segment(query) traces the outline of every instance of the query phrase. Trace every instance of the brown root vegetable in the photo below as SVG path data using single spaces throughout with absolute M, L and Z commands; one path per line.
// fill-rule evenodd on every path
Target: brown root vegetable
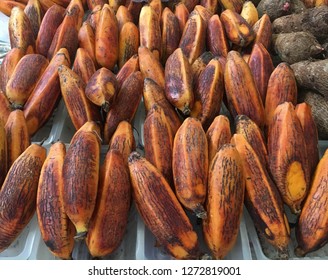
M 319 94 L 313 91 L 307 90 L 303 90 L 299 92 L 298 99 L 298 103 L 305 102 L 311 106 L 313 118 L 317 128 L 319 140 L 328 140 L 328 100 Z
M 293 13 L 291 0 L 261 0 L 257 6 L 258 13 L 260 18 L 263 14 L 268 14 L 268 17 L 269 15 L 271 21 L 275 20 L 277 18 Z
M 297 14 L 293 14 L 281 17 L 273 21 L 272 25 L 273 33 L 285 33 L 301 31 L 307 31 L 313 34 L 319 41 L 324 39 L 328 37 L 328 6 L 324 5 L 316 7 L 305 10 L 303 13 Z
M 312 57 L 315 57 L 324 51 L 324 49 L 319 43 L 314 36 L 310 33 L 301 31 L 301 32 L 284 33 L 278 34 L 273 36 L 273 47 L 275 51 L 278 55 L 282 61 L 292 64 L 304 60 L 306 60 Z
M 328 58 L 323 60 L 318 60 L 310 61 L 312 60 L 301 61 L 297 63 L 292 64 L 291 67 L 293 69 L 296 80 L 299 87 L 305 88 L 317 91 L 328 101 Z

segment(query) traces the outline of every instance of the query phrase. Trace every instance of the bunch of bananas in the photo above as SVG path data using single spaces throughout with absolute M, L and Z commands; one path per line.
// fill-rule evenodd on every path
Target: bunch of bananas
M 273 64 L 270 53 L 271 35 L 271 20 L 265 13 L 260 19 L 253 1 L 233 0 L 189 0 L 165 2 L 154 0 L 148 2 L 111 0 L 84 1 L 80 0 L 31 0 L 18 2 L 0 1 L 0 10 L 9 16 L 9 30 L 11 49 L 2 62 L 0 76 L 0 154 L 1 158 L 0 225 L 0 251 L 5 250 L 19 234 L 36 211 L 43 240 L 54 255 L 65 260 L 71 257 L 75 239 L 84 240 L 92 257 L 103 257 L 113 252 L 124 238 L 131 201 L 135 204 L 146 225 L 169 254 L 176 259 L 200 259 L 203 255 L 188 211 L 202 221 L 204 239 L 214 259 L 223 259 L 236 244 L 244 202 L 259 233 L 281 252 L 285 252 L 290 241 L 290 229 L 283 205 L 287 205 L 295 215 L 300 215 L 297 226 L 298 256 L 322 247 L 328 239 L 327 226 L 328 151 L 319 162 L 317 131 L 310 107 L 305 103 L 297 104 L 297 84 L 292 70 L 287 63 Z M 45 148 L 30 141 L 31 137 L 45 124 L 54 111 L 61 97 L 76 131 L 68 146 L 61 142 L 53 143 L 46 154 Z M 146 113 L 143 129 L 145 157 L 136 152 L 132 124 L 141 99 Z M 100 162 L 101 145 L 109 145 L 104 162 Z M 224 105 L 229 111 L 229 118 L 219 113 Z

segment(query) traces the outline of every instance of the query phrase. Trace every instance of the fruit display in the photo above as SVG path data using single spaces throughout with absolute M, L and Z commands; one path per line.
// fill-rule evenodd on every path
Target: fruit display
M 328 3 L 321 1 L 176 0 L 172 1 L 97 0 L 26 0 L 18 1 L 0 1 L 0 12 L 7 17 L 8 43 L 10 47 L 3 57 L 0 70 L 0 259 L 192 259 L 303 259 L 316 257 L 328 259 L 327 207 L 325 191 L 328 187 L 327 150 L 328 146 L 327 35 L 325 17 L 328 13 Z

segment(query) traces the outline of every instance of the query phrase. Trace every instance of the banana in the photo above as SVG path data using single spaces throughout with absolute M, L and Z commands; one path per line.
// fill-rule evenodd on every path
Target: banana
M 154 9 L 150 5 L 146 5 L 141 8 L 139 19 L 139 28 L 140 46 L 146 47 L 153 53 L 157 60 L 159 60 L 161 53 L 161 34 L 160 19 Z
M 118 23 L 115 15 L 113 11 L 106 3 L 102 8 L 100 13 L 95 32 L 95 55 L 97 62 L 101 67 L 105 67 L 109 69 L 109 70 L 113 70 L 118 60 L 119 50 L 119 38 Z
M 194 106 L 190 114 L 193 117 L 198 118 L 201 122 L 205 132 L 211 124 L 215 117 L 220 113 L 221 105 L 224 93 L 224 88 L 223 71 L 220 62 L 216 59 L 212 59 L 207 65 L 204 70 L 200 74 L 198 79 L 196 82 L 196 87 L 194 91 L 195 95 L 195 99 Z
M 127 61 L 126 62 L 118 72 L 116 75 L 116 79 L 118 84 L 118 90 L 119 90 L 126 79 L 133 73 L 140 70 L 139 67 L 139 58 L 138 54 L 135 54 Z
M 99 185 L 98 189 L 97 202 L 95 207 L 94 214 L 90 222 L 90 225 L 86 240 L 86 243 L 90 253 L 94 257 L 103 257 L 113 252 L 118 248 L 122 241 L 127 227 L 131 196 L 131 187 L 128 169 L 124 162 L 122 154 L 115 150 L 109 149 L 100 170 Z
M 156 104 L 154 104 L 148 112 L 144 123 L 143 130 L 143 134 L 145 153 L 145 158 L 161 172 L 166 180 L 170 185 L 173 189 L 172 164 L 172 151 L 174 135 L 173 134 L 169 123 L 164 111 L 161 107 Z
M 138 1 L 139 2 L 135 1 L 127 0 L 125 4 L 125 5 L 127 8 L 133 19 L 133 21 L 138 27 L 139 18 L 141 11 L 142 8 L 144 4 L 142 2 Z
M 186 116 L 189 116 L 194 104 L 193 79 L 191 66 L 187 58 L 184 54 L 182 48 L 177 48 L 169 57 L 165 65 L 165 93 L 166 97 L 173 106 L 178 109 Z
M 219 10 L 218 11 L 219 7 L 219 1 L 217 0 L 201 0 L 200 2 L 200 6 L 201 5 L 211 12 L 212 14 L 216 14 Z
M 118 62 L 118 66 L 120 70 L 126 62 L 134 55 L 138 53 L 139 41 L 139 31 L 137 26 L 132 22 L 126 22 L 123 26 L 119 33 L 119 47 Z
M 98 67 L 97 62 L 95 56 L 95 35 L 93 29 L 90 24 L 89 22 L 85 21 L 82 25 L 80 29 L 79 28 L 78 37 L 79 47 L 84 49 L 88 54 L 93 61 L 94 64 L 97 70 Z
M 1 1 L 0 2 L 0 11 L 8 17 L 10 17 L 11 13 L 11 10 L 15 7 L 17 7 L 23 10 L 25 9 L 26 4 L 15 1 L 10 1 L 12 0 L 6 1 L 8 0 L 3 0 Z
M 71 1 L 72 0 L 52 0 L 54 3 L 55 4 L 59 5 L 65 8 L 67 8 L 69 5 Z M 86 0 L 82 0 L 84 1 Z
M 322 247 L 327 243 L 327 235 L 328 237 L 327 228 L 328 218 L 327 214 L 328 208 L 327 202 L 328 186 L 327 182 L 328 180 L 328 150 L 327 150 L 320 160 L 316 168 L 309 194 L 306 199 L 296 228 L 296 236 L 298 245 L 295 250 L 295 254 L 300 257 L 304 256 L 308 253 L 317 250 Z
M 240 15 L 244 18 L 249 25 L 252 26 L 259 20 L 259 17 L 258 12 L 256 7 L 252 1 L 245 1 L 242 8 Z
M 224 74 L 224 79 L 228 108 L 234 118 L 238 115 L 246 115 L 250 118 L 261 128 L 264 126 L 265 118 L 264 112 L 264 108 L 259 92 L 257 88 L 251 71 L 248 65 L 239 53 L 236 51 L 231 50 L 228 54 Z
M 149 78 L 144 78 L 143 96 L 143 100 L 145 107 L 146 113 L 148 113 L 152 107 L 156 104 L 162 108 L 166 116 L 173 134 L 174 135 L 182 123 L 179 117 L 174 108 L 165 97 L 165 92 L 156 82 Z
M 5 128 L 5 124 L 1 121 L 0 122 L 0 186 L 2 185 L 5 179 L 8 169 L 8 164 L 7 137 Z M 0 189 L 1 191 L 1 186 Z
M 141 72 L 137 71 L 132 74 L 126 79 L 116 97 L 111 109 L 108 113 L 106 119 L 104 127 L 104 143 L 107 144 L 117 128 L 118 124 L 123 120 L 132 121 L 136 112 L 142 97 L 143 89 L 143 78 Z
M 99 5 L 96 5 L 91 11 L 89 15 L 86 20 L 86 22 L 88 22 L 92 28 L 95 34 L 95 32 L 99 22 L 100 16 L 102 9 L 103 6 Z
M 83 2 L 86 0 L 55 0 L 58 1 L 66 1 L 67 5 L 66 9 L 66 13 L 69 14 L 73 14 L 75 15 L 76 25 L 76 30 L 78 31 L 82 25 L 84 16 L 84 9 Z M 64 5 L 65 7 L 66 5 L 66 4 Z
M 18 7 L 12 8 L 8 23 L 9 38 L 10 42 L 11 48 L 22 48 L 24 52 L 29 53 L 35 53 L 35 40 L 31 24 L 28 17 L 24 12 L 24 10 Z
M 76 52 L 76 53 L 72 68 L 74 72 L 78 74 L 82 79 L 84 83 L 86 85 L 92 76 L 96 71 L 96 67 L 93 60 L 85 49 L 81 48 L 78 48 Z
M 0 67 L 0 89 L 4 94 L 6 91 L 6 86 L 10 78 L 14 72 L 14 70 L 16 66 L 20 60 L 25 54 L 25 53 L 22 48 L 12 48 L 5 56 Z
M 270 48 L 272 37 L 272 24 L 270 18 L 267 14 L 263 14 L 261 18 L 253 25 L 253 29 L 256 35 L 254 41 L 254 43 L 262 43 L 262 44 L 268 51 Z
M 128 166 L 128 157 L 136 148 L 135 138 L 134 137 L 132 125 L 128 122 L 124 120 L 118 124 L 118 125 L 111 139 L 110 138 L 108 149 L 111 150 L 116 150 L 122 154 L 124 162 L 125 162 L 126 166 Z
M 9 102 L 5 94 L 0 90 L 0 123 L 1 121 L 4 125 L 7 122 L 9 115 L 10 114 L 12 110 Z
M 260 235 L 264 237 L 271 245 L 278 249 L 282 255 L 286 254 L 287 249 L 290 239 L 290 230 L 287 218 L 284 212 L 283 205 L 278 190 L 267 171 L 250 145 L 244 136 L 240 134 L 234 134 L 230 142 L 236 147 L 242 160 L 242 164 L 244 168 L 244 172 L 246 180 L 245 199 L 245 205 Z
M 184 3 L 186 7 L 190 13 L 194 10 L 195 6 L 199 3 L 199 0 L 181 0 L 180 2 Z
M 266 49 L 261 43 L 254 43 L 251 53 L 247 62 L 253 75 L 255 83 L 257 87 L 261 97 L 263 105 L 265 102 L 267 90 L 270 77 L 274 69 L 274 67 L 270 53 Z
M 40 230 L 42 238 L 51 253 L 55 256 L 61 259 L 71 259 L 71 255 L 74 247 L 74 228 L 67 216 L 64 210 L 63 197 L 63 176 L 62 169 L 66 152 L 66 145 L 62 142 L 56 142 L 50 146 L 48 154 L 41 169 L 38 186 L 36 201 L 36 211 Z
M 38 144 L 31 144 L 15 161 L 8 171 L 0 192 L 0 203 L 1 207 L 0 214 L 0 252 L 1 252 L 8 248 L 14 241 L 26 226 L 34 215 L 36 206 L 36 201 L 38 182 L 41 168 L 46 157 L 46 149 Z
M 206 243 L 210 249 L 214 259 L 223 259 L 229 253 L 236 243 L 243 211 L 245 188 L 245 177 L 241 158 L 235 146 L 230 144 L 224 144 L 214 157 L 209 167 L 207 199 L 206 206 L 207 218 L 203 220 L 203 228 L 204 238 Z
M 92 10 L 97 6 L 103 7 L 105 3 L 106 4 L 109 4 L 111 8 L 113 8 L 110 4 L 111 0 L 107 1 L 103 0 L 86 0 L 88 9 L 91 10 Z
M 206 24 L 200 14 L 196 12 L 191 13 L 187 21 L 180 40 L 179 47 L 187 58 L 190 64 L 191 64 L 205 51 L 206 33 Z
M 15 68 L 13 73 L 6 86 L 6 95 L 11 104 L 12 108 L 22 108 L 32 92 L 43 73 L 49 64 L 48 60 L 44 56 L 37 54 L 27 54 L 20 59 Z
M 108 3 L 110 7 L 111 7 L 115 14 L 116 14 L 119 7 L 120 6 L 124 4 L 125 2 L 125 0 L 108 0 Z
M 96 122 L 101 120 L 100 112 L 98 108 L 93 104 L 88 99 L 85 94 L 85 85 L 81 77 L 68 67 L 64 65 L 60 65 L 58 68 L 58 72 L 62 96 L 71 120 L 76 130 L 78 130 L 82 125 L 88 121 L 96 121 Z
M 129 169 L 134 199 L 139 213 L 147 227 L 154 235 L 158 241 L 170 255 L 177 259 L 197 259 L 200 255 L 199 250 L 198 237 L 192 226 L 190 221 L 176 197 L 173 191 L 161 173 L 148 161 L 136 152 L 132 152 L 129 157 Z
M 95 72 L 90 78 L 86 85 L 85 92 L 86 97 L 94 104 L 100 107 L 107 113 L 110 109 L 114 101 L 117 94 L 118 89 L 116 77 L 111 71 L 104 67 L 102 67 Z
M 52 0 L 39 0 L 40 3 L 44 12 L 45 12 L 53 6 L 55 5 L 55 2 Z M 62 5 L 58 5 L 56 6 L 60 6 Z
M 238 115 L 235 119 L 236 133 L 239 134 L 243 135 L 251 146 L 258 157 L 260 161 L 265 168 L 268 168 L 268 153 L 266 145 L 266 140 L 262 131 L 250 118 L 245 115 Z
M 163 5 L 161 0 L 150 0 L 149 3 L 149 7 L 150 5 L 158 16 L 159 20 L 162 17 Z
M 193 88 L 197 87 L 196 86 L 196 83 L 198 80 L 201 73 L 206 67 L 207 65 L 214 57 L 213 53 L 209 52 L 205 52 L 197 58 L 193 63 L 191 66 L 192 70 L 193 82 Z
M 194 213 L 198 217 L 203 219 L 206 218 L 206 211 L 204 210 L 204 206 L 207 190 L 208 162 L 208 147 L 206 135 L 203 129 L 200 121 L 192 117 L 188 117 L 184 121 L 176 133 L 174 139 L 172 154 L 172 166 L 175 191 L 178 199 L 183 206 Z
M 30 137 L 31 137 L 49 120 L 55 109 L 61 96 L 59 76 L 58 75 L 58 70 L 57 70 L 60 65 L 64 65 L 70 68 L 70 58 L 67 49 L 61 48 L 55 55 L 50 62 L 48 66 L 43 73 L 31 94 L 27 100 L 24 106 L 23 111 L 26 121 Z
M 43 55 L 43 56 L 47 57 L 49 48 L 50 48 L 52 41 L 53 37 L 54 37 L 58 27 L 59 27 L 63 20 L 65 16 L 65 9 L 62 7 L 58 5 L 53 5 L 46 11 L 42 19 L 39 29 L 38 35 L 36 39 L 36 52 Z
M 149 78 L 153 80 L 160 86 L 163 88 L 165 87 L 165 75 L 163 67 L 159 60 L 156 57 L 147 47 L 141 46 L 138 48 L 139 64 L 140 70 L 144 78 Z
M 234 44 L 239 47 L 244 47 L 250 44 L 255 38 L 255 33 L 252 28 L 242 16 L 236 12 L 233 11 L 229 9 L 227 9 L 221 13 L 220 18 L 226 32 L 227 36 L 228 39 Z
M 308 193 L 310 182 L 310 173 L 307 155 L 306 143 L 301 124 L 297 116 L 292 103 L 288 102 L 285 102 L 277 106 L 272 119 L 272 122 L 269 128 L 267 145 L 268 149 L 269 166 L 272 177 L 276 184 L 279 190 L 283 200 L 289 207 L 294 214 L 299 214 L 301 210 L 302 204 Z
M 303 102 L 296 105 L 295 110 L 297 116 L 301 124 L 303 130 L 306 147 L 307 158 L 309 166 L 310 174 L 310 178 L 312 179 L 314 173 L 319 161 L 318 138 L 318 134 L 317 127 L 312 114 L 312 110 L 310 105 L 304 102 Z
M 179 24 L 179 22 L 177 18 L 171 10 L 167 7 L 163 10 L 161 20 L 161 28 L 162 32 L 161 37 L 162 42 L 161 57 L 162 64 L 165 65 L 167 59 L 174 51 L 178 47 L 180 40 L 181 36 Z
M 120 32 L 123 26 L 126 22 L 133 22 L 133 18 L 127 7 L 123 5 L 120 5 L 116 13 L 116 17 L 118 22 L 118 26 L 119 32 Z
M 219 15 L 215 14 L 210 18 L 210 19 L 207 26 L 206 38 L 207 44 L 208 49 L 216 56 L 222 56 L 226 57 L 230 49 L 230 47 L 224 28 L 220 19 Z
M 239 13 L 241 12 L 243 7 L 244 1 L 245 0 L 219 0 L 219 1 L 221 5 L 224 9 L 228 9 L 236 12 Z
M 10 113 L 7 121 L 5 125 L 5 128 L 7 140 L 7 155 L 8 163 L 7 165 L 9 169 L 14 162 L 26 149 L 30 144 L 30 138 L 25 118 L 22 110 L 16 109 Z
M 101 139 L 100 138 L 100 129 L 99 125 L 92 121 L 88 121 L 77 130 L 70 141 L 70 145 L 66 153 L 62 169 L 63 175 L 63 202 L 65 212 L 74 225 L 76 230 L 76 235 L 73 237 L 77 240 L 85 239 L 89 228 L 89 223 L 95 207 L 98 187 L 99 172 Z
M 178 2 L 174 9 L 174 13 L 178 20 L 180 28 L 180 33 L 182 34 L 184 30 L 185 26 L 189 16 L 189 12 L 187 8 L 183 2 Z
M 29 19 L 31 25 L 32 31 L 34 35 L 34 39 L 38 38 L 37 37 L 40 26 L 43 16 L 43 11 L 40 3 L 39 0 L 29 0 L 25 8 L 24 7 L 24 12 L 27 16 Z
M 290 102 L 295 106 L 297 102 L 297 95 L 298 91 L 297 89 L 297 85 L 294 73 L 290 66 L 287 63 L 283 62 L 277 65 L 271 74 L 268 83 L 266 97 L 265 102 L 265 106 L 266 126 L 268 127 L 272 124 L 273 115 L 275 110 L 278 105 L 284 102 Z
M 208 145 L 208 158 L 209 166 L 212 162 L 212 161 L 216 154 L 221 148 L 224 144 L 226 144 L 230 143 L 231 137 L 230 122 L 228 118 L 224 115 L 219 115 L 217 116 L 216 116 L 212 123 L 206 132 L 206 136 Z

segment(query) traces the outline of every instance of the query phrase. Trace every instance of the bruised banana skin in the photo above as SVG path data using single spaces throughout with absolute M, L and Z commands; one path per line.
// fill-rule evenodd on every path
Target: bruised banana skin
M 103 257 L 113 252 L 118 248 L 122 241 L 127 227 L 131 196 L 131 187 L 128 168 L 123 159 L 122 155 L 119 151 L 109 149 L 107 153 L 103 164 L 100 170 L 99 187 L 97 201 L 95 208 L 95 212 L 90 222 L 90 226 L 86 240 L 86 243 L 90 253 L 94 257 Z
M 10 42 L 11 48 L 21 48 L 27 53 L 35 53 L 35 40 L 31 25 L 27 15 L 24 12 L 24 10 L 18 7 L 14 7 L 11 12 L 8 23 L 9 38 Z
M 32 31 L 35 39 L 37 38 L 38 33 L 43 16 L 44 13 L 43 12 L 40 2 L 37 0 L 29 0 L 25 8 L 24 7 L 24 12 L 27 16 L 29 19 L 31 26 Z
M 20 59 L 15 68 L 13 73 L 6 86 L 6 95 L 11 104 L 14 109 L 17 108 L 21 109 L 24 105 L 31 94 L 37 83 L 41 77 L 43 73 L 48 66 L 49 62 L 44 56 L 37 54 L 26 54 Z
M 138 54 L 135 54 L 125 63 L 116 75 L 116 77 L 118 85 L 118 91 L 119 91 L 124 81 L 133 73 L 140 70 L 139 67 L 139 59 Z
M 294 214 L 299 214 L 302 208 L 302 204 L 308 193 L 310 182 L 310 172 L 305 139 L 301 124 L 296 114 L 293 103 L 285 102 L 277 106 L 273 116 L 272 123 L 269 128 L 267 145 L 268 149 L 269 168 L 273 178 L 281 194 L 283 200 L 289 207 Z
M 172 151 L 174 135 L 173 134 L 170 125 L 163 109 L 159 106 L 155 104 L 148 112 L 145 120 L 143 130 L 145 154 L 145 158 L 159 170 L 163 175 L 168 183 L 173 187 L 172 166 Z
M 41 169 L 38 187 L 36 203 L 36 211 L 38 219 L 38 223 L 43 240 L 52 254 L 61 259 L 71 259 L 71 255 L 74 247 L 74 238 L 75 230 L 73 225 L 67 216 L 64 210 L 63 197 L 63 176 L 62 169 L 66 152 L 66 147 L 64 143 L 60 142 L 56 142 L 50 146 L 48 154 Z
M 48 66 L 43 73 L 31 94 L 27 100 L 24 106 L 23 110 L 27 125 L 30 137 L 31 137 L 48 121 L 55 109 L 61 94 L 59 78 L 57 69 L 60 65 L 64 65 L 70 68 L 70 59 L 68 51 L 64 48 L 61 48 L 56 54 L 50 62 Z
M 117 127 L 109 143 L 109 149 L 113 150 L 117 150 L 122 154 L 124 162 L 125 162 L 126 166 L 128 166 L 128 157 L 136 148 L 136 142 L 134 137 L 132 125 L 129 122 L 125 121 L 121 121 Z
M 79 30 L 78 35 L 78 40 L 80 48 L 83 48 L 88 54 L 91 58 L 96 68 L 97 68 L 97 62 L 95 56 L 95 34 L 91 25 L 89 22 L 85 21 Z
M 208 24 L 209 19 L 213 16 L 213 13 L 209 10 L 203 6 L 201 5 L 196 5 L 192 13 L 197 12 L 202 18 L 205 24 L 205 30 Z
M 265 119 L 264 108 L 259 92 L 257 88 L 252 74 L 250 69 L 248 65 L 245 61 L 237 51 L 230 51 L 228 54 L 225 67 L 224 76 L 225 90 L 229 110 L 234 118 L 238 115 L 246 115 L 249 117 L 261 128 L 264 126 Z
M 189 16 L 189 12 L 184 3 L 183 2 L 179 2 L 175 7 L 174 9 L 174 13 L 178 20 L 180 29 L 180 30 L 181 35 L 183 31 Z
M 145 78 L 144 80 L 143 95 L 143 99 L 145 107 L 146 113 L 156 104 L 160 106 L 163 110 L 166 116 L 173 134 L 174 135 L 180 126 L 182 122 L 180 118 L 174 108 L 165 96 L 164 89 L 159 86 L 156 82 L 149 78 Z
M 262 131 L 250 118 L 244 115 L 238 115 L 235 120 L 236 128 L 236 133 L 243 135 L 254 150 L 262 164 L 264 166 L 268 169 L 268 153 L 266 145 L 266 140 Z
M 93 104 L 88 99 L 85 94 L 85 85 L 81 77 L 68 67 L 64 65 L 60 65 L 58 68 L 58 71 L 62 96 L 66 106 L 69 115 L 76 130 L 78 130 L 82 125 L 88 121 L 100 121 L 101 119 L 100 113 L 98 108 Z
M 163 9 L 163 5 L 161 0 L 153 0 L 149 1 L 149 4 L 153 9 L 158 16 L 160 18 L 161 18 Z
M 126 79 L 117 95 L 117 96 L 110 111 L 109 111 L 107 115 L 106 120 L 104 127 L 104 143 L 108 144 L 118 125 L 122 120 L 126 120 L 131 122 L 136 112 L 142 97 L 143 87 L 143 78 L 141 72 L 137 71 L 132 74 Z
M 109 111 L 115 99 L 118 89 L 116 77 L 111 71 L 104 67 L 102 67 L 95 72 L 89 79 L 86 85 L 85 92 L 88 99 L 94 104 L 102 108 L 105 113 Z
M 6 96 L 3 92 L 0 91 L 0 123 L 1 121 L 4 125 L 6 123 L 10 114 L 12 110 L 12 109 L 8 100 Z
M 208 214 L 207 218 L 203 220 L 203 231 L 205 240 L 215 259 L 223 259 L 231 250 L 235 244 L 238 236 L 241 218 L 243 210 L 245 187 L 245 179 L 242 162 L 238 152 L 235 146 L 230 144 L 226 144 L 217 152 L 213 159 L 209 168 L 208 190 L 206 206 L 206 210 Z
M 207 27 L 206 39 L 208 48 L 215 56 L 222 56 L 226 57 L 230 49 L 229 43 L 225 32 L 224 27 L 220 19 L 219 15 L 215 14 L 210 18 Z
M 317 127 L 312 114 L 312 110 L 310 105 L 304 102 L 296 105 L 295 110 L 297 116 L 300 121 L 303 130 L 305 141 L 307 154 L 307 158 L 309 166 L 310 174 L 311 179 L 319 162 L 318 138 L 318 134 Z
M 16 160 L 10 168 L 0 191 L 0 203 L 1 207 L 0 214 L 0 253 L 10 246 L 27 225 L 35 213 L 38 182 L 41 168 L 46 157 L 46 149 L 36 144 L 31 144 Z
M 126 22 L 133 22 L 133 18 L 127 7 L 123 5 L 120 5 L 116 13 L 116 17 L 118 22 L 119 33 L 120 32 L 123 26 Z
M 173 191 L 161 173 L 148 161 L 140 156 L 137 152 L 132 152 L 129 157 L 129 169 L 134 199 L 139 213 L 148 228 L 154 235 L 160 244 L 176 259 L 198 259 L 200 254 L 197 235 L 193 228 L 189 219 L 175 195 Z
M 219 10 L 219 1 L 217 0 L 201 0 L 200 2 L 200 6 L 201 5 L 211 12 L 213 14 L 217 13 Z
M 176 133 L 174 139 L 172 154 L 172 167 L 175 190 L 177 197 L 181 204 L 202 219 L 206 217 L 206 212 L 203 205 L 205 201 L 207 190 L 208 162 L 208 148 L 206 135 L 199 120 L 188 116 L 184 121 Z
M 46 11 L 41 22 L 39 29 L 38 35 L 36 39 L 36 52 L 43 55 L 43 56 L 47 57 L 48 51 L 50 47 L 53 38 L 55 34 L 58 27 L 59 27 L 63 20 L 65 15 L 65 9 L 62 7 L 58 5 L 53 5 Z
M 177 48 L 169 57 L 165 65 L 165 93 L 166 97 L 173 106 L 181 111 L 185 116 L 189 116 L 194 104 L 194 100 L 193 83 L 192 69 L 190 64 L 187 58 L 183 53 L 182 48 Z
M 278 190 L 267 171 L 252 148 L 243 135 L 239 134 L 234 134 L 231 140 L 231 143 L 236 146 L 242 160 L 246 179 L 245 200 L 246 207 L 259 233 L 271 244 L 283 253 L 286 251 L 290 238 L 290 230 L 287 218 L 284 212 L 282 201 Z M 257 199 L 260 197 L 264 197 L 267 199 Z
M 82 48 L 78 48 L 76 52 L 76 53 L 72 68 L 74 72 L 78 74 L 82 79 L 85 84 L 87 84 L 91 77 L 96 71 L 96 67 L 92 59 L 89 55 L 87 51 Z
M 73 237 L 78 240 L 84 240 L 88 231 L 90 219 L 91 219 L 95 206 L 98 187 L 100 156 L 100 129 L 99 125 L 92 121 L 88 121 L 76 132 L 70 142 L 70 145 L 66 153 L 63 165 L 63 182 L 64 186 L 63 199 L 65 212 L 74 225 L 76 230 L 76 235 Z
M 209 161 L 208 159 L 209 165 L 210 165 L 214 157 L 224 144 L 226 144 L 230 143 L 231 137 L 230 122 L 228 118 L 224 115 L 220 115 L 216 117 L 215 118 L 210 126 L 206 132 L 206 134 L 208 145 L 208 153 Z
M 17 109 L 11 112 L 5 125 L 5 129 L 7 138 L 7 149 L 8 169 L 12 165 L 17 158 L 25 151 L 30 144 L 30 138 L 26 121 L 22 110 Z
M 295 254 L 300 257 L 304 257 L 308 253 L 320 249 L 327 243 L 328 239 L 327 240 L 328 233 L 327 231 L 328 217 L 327 213 L 328 209 L 327 197 L 328 191 L 328 150 L 327 150 L 320 160 L 316 168 L 310 190 L 303 207 L 300 216 L 296 229 L 296 237 L 298 246 L 295 250 Z
M 8 158 L 7 145 L 7 139 L 5 127 L 4 122 L 3 124 L 0 120 L 0 187 L 4 181 L 8 170 L 8 161 L 7 156 Z M 0 188 L 1 191 L 1 186 Z
M 268 15 L 267 14 L 263 14 L 261 18 L 253 25 L 253 29 L 256 34 L 254 41 L 254 43 L 260 43 L 268 50 L 270 50 L 271 43 L 272 37 L 272 24 L 270 19 Z
M 197 87 L 196 86 L 196 84 L 202 71 L 206 68 L 207 64 L 214 58 L 214 56 L 212 52 L 205 52 L 197 58 L 191 65 L 192 71 L 193 88 Z

